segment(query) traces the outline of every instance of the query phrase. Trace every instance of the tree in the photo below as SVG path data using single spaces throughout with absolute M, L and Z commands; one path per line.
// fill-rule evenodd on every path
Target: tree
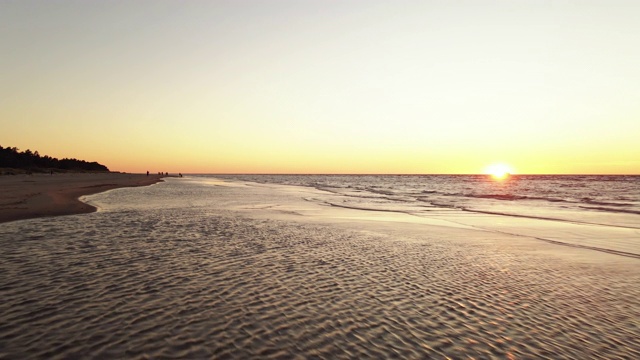
M 34 169 L 49 170 L 61 169 L 61 170 L 84 171 L 106 172 L 110 171 L 107 167 L 96 162 L 89 162 L 82 160 L 65 158 L 61 160 L 46 155 L 41 157 L 38 151 L 33 152 L 29 149 L 19 153 L 19 149 L 15 147 L 9 147 L 5 148 L 0 145 L 0 167 L 23 169 L 33 171 Z

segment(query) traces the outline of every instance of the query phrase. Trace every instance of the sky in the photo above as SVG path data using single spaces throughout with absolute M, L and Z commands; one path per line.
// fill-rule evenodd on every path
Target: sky
M 458 174 L 479 173 L 492 164 L 505 163 L 516 173 L 640 174 L 640 1 L 482 1 L 270 0 L 250 1 L 116 1 L 0 0 L 0 144 L 61 158 L 70 157 L 103 163 L 113 171 L 135 172 L 230 173 L 349 173 Z

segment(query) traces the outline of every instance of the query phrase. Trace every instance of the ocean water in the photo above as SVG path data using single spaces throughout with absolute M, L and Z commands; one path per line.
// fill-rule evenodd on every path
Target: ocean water
M 616 225 L 640 228 L 640 176 L 587 176 L 565 175 L 514 175 L 502 181 L 483 175 L 215 175 L 223 179 L 234 179 L 254 182 L 309 186 L 343 196 L 340 203 L 330 203 L 334 206 L 351 206 L 358 209 L 370 209 L 407 212 L 418 215 L 433 208 L 450 208 L 473 212 L 489 212 L 493 214 L 545 218 L 578 222 L 590 222 L 589 219 L 600 219 L 603 225 Z
M 311 187 L 326 193 L 306 200 L 331 206 L 370 211 L 400 212 L 423 218 L 447 219 L 452 223 L 464 224 L 491 231 L 506 232 L 516 235 L 529 236 L 573 246 L 581 246 L 640 257 L 640 176 L 515 175 L 503 181 L 482 175 L 236 175 L 220 175 L 219 178 L 269 184 L 281 184 Z M 494 215 L 489 218 L 481 215 Z
M 481 177 L 245 176 L 191 176 L 141 188 L 122 188 L 82 198 L 100 209 L 97 213 L 17 221 L 0 225 L 0 359 L 131 358 L 233 358 L 237 359 L 344 358 L 576 358 L 627 359 L 640 358 L 640 260 L 638 256 L 638 177 L 512 179 L 512 183 L 492 183 Z

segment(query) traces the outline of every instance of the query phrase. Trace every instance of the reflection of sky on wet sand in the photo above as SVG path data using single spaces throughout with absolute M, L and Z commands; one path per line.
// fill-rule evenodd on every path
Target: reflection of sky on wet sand
M 482 230 L 411 222 L 416 216 L 330 207 L 304 198 L 327 195 L 318 189 L 263 184 L 238 187 L 184 179 L 172 179 L 147 188 L 121 189 L 86 197 L 102 209 L 92 214 L 20 221 L 0 225 L 0 287 L 3 299 L 0 305 L 0 346 L 9 357 L 89 356 L 94 357 L 178 357 L 182 358 L 312 356 L 332 358 L 342 356 L 423 358 L 456 357 L 633 357 L 640 348 L 634 322 L 640 315 L 640 273 L 637 259 L 552 244 L 524 237 Z

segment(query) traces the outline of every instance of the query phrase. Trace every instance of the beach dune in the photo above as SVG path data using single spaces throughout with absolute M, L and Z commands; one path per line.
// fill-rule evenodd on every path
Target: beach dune
M 161 181 L 161 176 L 157 175 L 128 174 L 124 173 L 70 173 L 66 174 L 44 175 L 45 174 L 32 175 L 0 176 L 0 223 L 10 221 L 48 216 L 67 215 L 94 212 L 96 208 L 77 200 L 80 196 L 93 194 L 121 187 L 146 186 Z

